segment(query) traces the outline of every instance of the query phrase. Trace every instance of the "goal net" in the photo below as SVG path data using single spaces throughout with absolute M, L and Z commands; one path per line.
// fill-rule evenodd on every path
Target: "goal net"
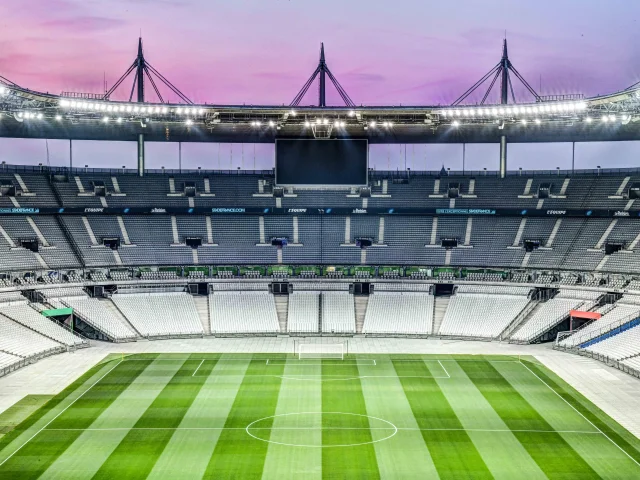
M 324 358 L 333 359 L 337 359 L 344 360 L 344 344 L 340 343 L 333 343 L 331 344 L 300 344 L 298 348 L 298 355 L 299 359 L 320 359 Z

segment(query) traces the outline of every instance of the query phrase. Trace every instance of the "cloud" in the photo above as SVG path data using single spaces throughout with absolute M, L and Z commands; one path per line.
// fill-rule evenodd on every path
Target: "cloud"
M 349 72 L 339 76 L 346 79 L 350 79 L 351 81 L 368 82 L 382 82 L 386 81 L 386 77 L 380 74 L 373 73 L 355 72 Z
M 74 32 L 81 32 L 85 33 L 109 30 L 118 27 L 124 26 L 126 22 L 120 19 L 116 19 L 96 16 L 79 16 L 75 17 L 45 21 L 40 24 L 43 28 L 68 29 Z

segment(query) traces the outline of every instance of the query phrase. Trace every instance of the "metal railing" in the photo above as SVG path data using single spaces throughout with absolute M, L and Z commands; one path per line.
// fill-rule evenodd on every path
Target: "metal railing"
M 137 168 L 101 168 L 54 166 L 40 165 L 21 165 L 2 163 L 0 167 L 0 172 L 23 173 L 46 173 L 54 175 L 66 175 L 87 173 L 98 174 L 139 175 Z M 369 172 L 369 180 L 375 180 L 380 179 L 409 178 L 413 176 L 432 177 L 462 176 L 467 177 L 476 176 L 499 177 L 501 172 L 492 170 L 472 170 L 458 171 L 451 170 L 444 172 L 440 170 L 431 171 L 409 170 L 378 170 L 371 168 Z M 609 176 L 627 174 L 640 174 L 640 167 L 622 168 L 570 169 L 538 170 L 513 170 L 507 171 L 507 176 L 580 176 Z M 274 177 L 275 168 L 270 169 L 252 170 L 238 168 L 234 169 L 164 169 L 146 169 L 144 173 L 153 174 L 236 175 L 256 175 Z
M 34 363 L 41 359 L 55 354 L 62 353 L 66 351 L 64 347 L 60 346 L 61 347 L 55 347 L 38 353 L 28 357 L 24 357 L 19 359 L 9 365 L 0 368 L 0 377 L 1 377 L 18 369 L 23 367 Z
M 639 307 L 639 311 L 628 315 L 596 330 L 580 333 L 581 329 L 571 332 L 558 332 L 555 343 L 557 344 L 569 337 L 573 337 L 576 341 L 574 346 L 578 346 L 591 340 L 593 340 L 601 336 L 613 331 L 617 328 L 619 328 L 628 323 L 639 318 L 640 316 L 640 305 Z M 560 338 L 561 334 L 563 338 Z
M 573 347 L 565 347 L 554 345 L 554 349 L 561 350 L 565 352 L 574 354 L 594 359 L 599 361 L 605 364 L 640 379 L 640 370 L 639 370 L 611 357 L 586 350 Z M 636 357 L 628 357 L 632 359 Z

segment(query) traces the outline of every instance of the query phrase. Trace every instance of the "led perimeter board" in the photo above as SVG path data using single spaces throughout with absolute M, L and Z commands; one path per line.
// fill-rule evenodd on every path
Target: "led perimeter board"
M 276 175 L 276 184 L 283 186 L 363 186 L 368 184 L 368 141 L 364 139 L 276 139 L 275 155 Z

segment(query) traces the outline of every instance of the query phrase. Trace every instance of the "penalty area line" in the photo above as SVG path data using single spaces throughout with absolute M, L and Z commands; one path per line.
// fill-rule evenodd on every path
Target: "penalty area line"
M 205 361 L 203 358 L 202 360 L 198 366 L 195 370 L 192 375 L 192 377 L 195 376 L 195 375 L 198 371 L 204 362 Z
M 448 372 L 441 361 L 439 359 L 438 362 L 442 368 L 449 379 L 451 378 L 450 374 Z

